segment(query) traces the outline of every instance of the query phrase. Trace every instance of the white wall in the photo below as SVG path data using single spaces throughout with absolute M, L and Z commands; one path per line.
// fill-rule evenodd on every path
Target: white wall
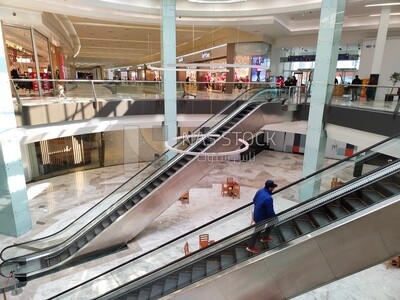
M 383 61 L 381 67 L 378 85 L 388 86 L 393 85 L 389 78 L 393 72 L 400 72 L 400 37 L 398 38 L 390 38 L 386 40 L 384 52 Z M 371 71 L 375 48 L 375 40 L 365 40 L 362 45 L 362 48 L 359 72 L 360 78 L 369 78 L 370 73 Z

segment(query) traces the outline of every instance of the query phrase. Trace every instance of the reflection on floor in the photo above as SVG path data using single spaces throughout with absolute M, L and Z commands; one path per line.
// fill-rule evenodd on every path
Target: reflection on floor
M 8 291 L 6 299 L 46 299 L 124 262 L 137 255 L 216 218 L 251 201 L 256 189 L 263 186 L 266 179 L 273 178 L 281 187 L 300 178 L 303 156 L 271 151 L 263 151 L 254 160 L 245 163 L 219 162 L 212 172 L 194 185 L 189 194 L 189 204 L 183 204 L 178 200 L 160 216 L 128 245 L 128 249 L 103 258 L 87 262 L 78 266 L 30 281 L 18 296 L 13 296 Z M 21 238 L 0 236 L 0 249 L 12 244 L 50 234 L 59 230 L 132 176 L 139 168 L 135 166 L 117 166 L 65 175 L 29 184 L 28 190 L 33 226 L 33 230 Z M 400 268 L 386 268 L 385 264 L 381 264 L 356 274 L 314 290 L 296 298 L 297 299 L 400 299 Z M 241 198 L 222 197 L 220 193 L 221 184 L 229 176 L 241 184 Z M 295 204 L 295 201 L 275 199 L 276 212 L 281 211 Z M 326 164 L 333 162 L 327 160 Z

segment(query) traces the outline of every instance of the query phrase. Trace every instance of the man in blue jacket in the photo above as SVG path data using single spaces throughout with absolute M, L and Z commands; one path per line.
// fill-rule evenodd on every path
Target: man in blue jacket
M 256 224 L 270 218 L 274 217 L 276 214 L 274 210 L 273 204 L 272 191 L 278 186 L 271 180 L 267 180 L 265 183 L 265 187 L 257 191 L 253 199 L 254 208 L 253 219 Z M 259 253 L 259 249 L 255 245 L 257 240 L 261 235 L 261 242 L 267 242 L 273 238 L 269 237 L 270 228 L 268 228 L 263 235 L 261 231 L 255 232 L 249 241 L 248 246 L 246 250 L 253 253 Z

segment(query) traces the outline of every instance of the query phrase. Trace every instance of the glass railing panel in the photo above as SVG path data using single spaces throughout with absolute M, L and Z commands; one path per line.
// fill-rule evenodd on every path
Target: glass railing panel
M 215 126 L 220 123 L 223 118 L 229 113 L 230 113 L 236 109 L 237 103 L 248 102 L 246 101 L 265 103 L 273 100 L 277 101 L 277 92 L 275 88 L 259 89 L 250 89 L 240 95 L 236 99 L 236 101 L 227 106 L 221 111 L 205 122 L 196 130 L 192 134 L 205 134 L 211 130 Z
M 236 211 L 189 233 L 155 250 L 137 257 L 130 261 L 61 295 L 56 299 L 68 299 L 73 296 L 85 297 L 85 294 L 98 297 L 107 291 L 97 289 L 98 285 L 110 286 L 110 290 L 117 286 L 121 286 L 185 256 L 183 248 L 185 243 L 189 244 L 190 251 L 194 252 L 200 249 L 199 240 L 199 234 L 209 233 L 210 240 L 218 241 L 249 227 L 252 213 L 253 205 L 247 205 Z M 378 145 L 367 149 L 346 160 L 341 161 L 276 192 L 274 196 L 274 201 L 279 202 L 287 200 L 292 200 L 288 205 L 293 205 L 293 201 L 300 203 L 311 199 L 338 186 L 346 183 L 366 173 L 391 163 L 400 157 L 400 137 L 398 136 Z M 314 193 L 302 194 L 304 187 L 311 189 Z M 338 185 L 332 186 L 332 180 L 336 177 Z M 296 211 L 287 210 L 287 215 L 296 214 Z M 195 261 L 199 256 L 195 253 L 190 258 Z M 360 169 L 360 163 L 363 163 L 364 170 Z M 355 177 L 355 170 L 359 175 Z
M 382 144 L 365 151 L 360 152 L 355 156 L 327 169 L 324 171 L 308 177 L 303 180 L 298 184 L 292 186 L 284 190 L 276 196 L 281 197 L 284 201 L 286 199 L 294 201 L 305 201 L 320 194 L 328 191 L 333 188 L 340 186 L 368 172 L 385 165 L 400 157 L 400 151 L 396 150 L 400 148 L 400 140 L 398 136 Z
M 332 92 L 330 104 L 334 106 L 350 107 L 352 108 L 374 110 L 380 111 L 395 112 L 399 102 L 398 87 L 377 85 L 334 85 L 332 84 L 328 86 Z

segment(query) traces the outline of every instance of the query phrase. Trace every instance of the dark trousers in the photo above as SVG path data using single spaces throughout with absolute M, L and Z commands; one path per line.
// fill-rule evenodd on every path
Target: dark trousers
M 269 227 L 264 231 L 259 231 L 254 233 L 251 237 L 248 242 L 248 246 L 253 247 L 254 247 L 258 239 L 262 237 L 268 237 L 270 233 L 271 229 L 271 227 Z M 254 229 L 255 230 L 257 229 L 257 225 Z

